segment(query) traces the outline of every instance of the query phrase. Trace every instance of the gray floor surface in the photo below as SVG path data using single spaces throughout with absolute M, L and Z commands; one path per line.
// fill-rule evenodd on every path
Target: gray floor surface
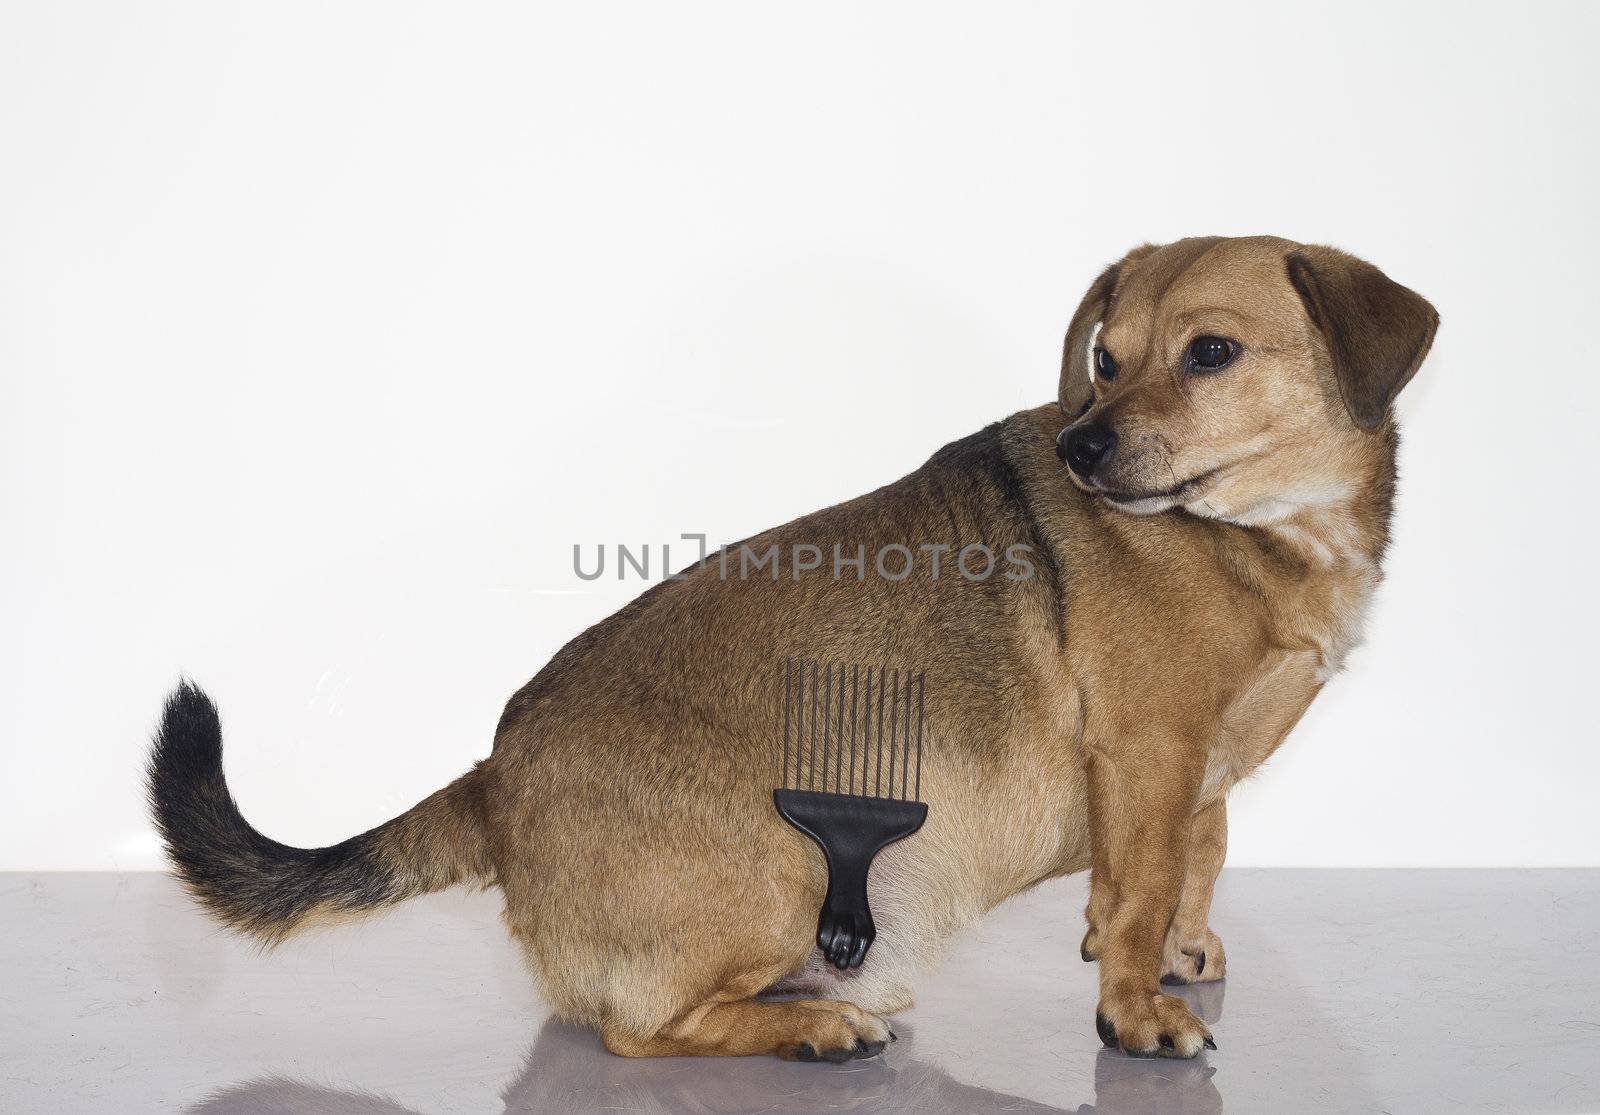
M 1215 1031 L 1220 1049 L 1192 1062 L 1134 1060 L 1102 1049 L 1093 1029 L 1095 968 L 1078 960 L 1084 880 L 1052 882 L 1003 906 L 960 942 L 896 1027 L 902 1039 L 881 1058 L 842 1066 L 783 1063 L 774 1059 L 624 1060 L 607 1055 L 593 1034 L 549 1019 L 498 922 L 498 892 L 433 895 L 365 924 L 321 931 L 266 954 L 211 927 L 167 877 L 144 874 L 0 875 L 0 1112 L 166 1112 L 348 1115 L 463 1112 L 840 1112 L 995 1113 L 1042 1112 L 1600 1112 L 1600 871 L 1233 871 L 1224 874 L 1212 923 L 1228 945 L 1229 979 L 1184 992 Z

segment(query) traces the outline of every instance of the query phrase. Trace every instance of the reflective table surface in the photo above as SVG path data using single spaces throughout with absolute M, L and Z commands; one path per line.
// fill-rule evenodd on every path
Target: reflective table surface
M 1214 1029 L 1220 1049 L 1192 1062 L 1136 1060 L 1103 1049 L 1094 1033 L 1095 967 L 1079 961 L 1084 879 L 1057 880 L 1004 905 L 958 943 L 895 1027 L 901 1039 L 880 1058 L 846 1065 L 792 1064 L 768 1058 L 625 1060 L 607 1055 L 594 1034 L 550 1019 L 499 922 L 499 892 L 453 892 L 416 900 L 367 923 L 319 931 L 268 953 L 212 928 L 168 877 L 145 874 L 0 875 L 0 1112 L 316 1113 L 330 1115 L 471 1112 L 807 1113 L 822 1112 L 1012 1113 L 1025 1112 L 1600 1112 L 1600 871 L 1227 871 L 1220 885 L 1213 923 L 1228 948 L 1228 980 L 1182 991 Z

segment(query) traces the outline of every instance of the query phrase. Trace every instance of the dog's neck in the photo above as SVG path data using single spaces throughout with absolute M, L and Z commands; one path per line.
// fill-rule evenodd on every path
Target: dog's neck
M 1320 653 L 1322 681 L 1342 668 L 1347 654 L 1361 642 L 1367 605 L 1381 578 L 1381 561 L 1387 545 L 1394 488 L 1397 435 L 1391 423 L 1364 443 L 1344 484 L 1319 485 L 1290 492 L 1228 522 L 1216 522 L 1219 541 L 1235 577 L 1248 584 L 1269 577 L 1279 589 L 1264 596 L 1276 602 L 1274 621 L 1287 645 L 1309 645 Z
M 1392 423 L 1373 436 L 1348 480 L 1306 493 L 1293 493 L 1260 528 L 1312 568 L 1329 571 L 1348 570 L 1378 572 L 1388 542 L 1396 473 L 1397 434 Z
M 1280 487 L 1258 494 L 1242 507 L 1208 497 L 1183 509 L 1196 517 L 1244 528 L 1281 551 L 1282 555 L 1309 571 L 1378 566 L 1387 543 L 1393 496 L 1398 435 L 1392 419 L 1376 432 L 1368 433 L 1352 430 L 1343 442 L 1325 443 L 1301 454 L 1294 473 Z

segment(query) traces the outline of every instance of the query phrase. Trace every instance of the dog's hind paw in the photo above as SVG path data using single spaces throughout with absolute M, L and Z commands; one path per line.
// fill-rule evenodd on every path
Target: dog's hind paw
M 841 1063 L 878 1056 L 895 1037 L 885 1021 L 849 1003 L 833 1001 L 799 1001 L 797 1005 L 810 1009 L 804 1029 L 804 1039 L 781 1044 L 777 1051 L 780 1058 L 797 1061 Z
M 1226 956 L 1220 937 L 1207 929 L 1203 937 L 1192 940 L 1179 940 L 1175 934 L 1169 933 L 1164 949 L 1163 968 L 1161 983 L 1167 985 L 1184 985 L 1221 980 L 1226 976 Z

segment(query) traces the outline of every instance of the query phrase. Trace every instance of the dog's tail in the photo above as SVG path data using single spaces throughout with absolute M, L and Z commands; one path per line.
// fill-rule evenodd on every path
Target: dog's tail
M 184 680 L 168 699 L 148 768 L 148 790 L 152 809 L 172 862 L 186 887 L 225 925 L 275 944 L 312 921 L 375 911 L 410 897 L 469 880 L 494 881 L 482 827 L 482 782 L 476 768 L 400 816 L 361 835 L 322 849 L 303 849 L 286 846 L 261 835 L 245 821 L 227 787 L 222 766 L 221 725 L 214 704 L 198 687 Z

